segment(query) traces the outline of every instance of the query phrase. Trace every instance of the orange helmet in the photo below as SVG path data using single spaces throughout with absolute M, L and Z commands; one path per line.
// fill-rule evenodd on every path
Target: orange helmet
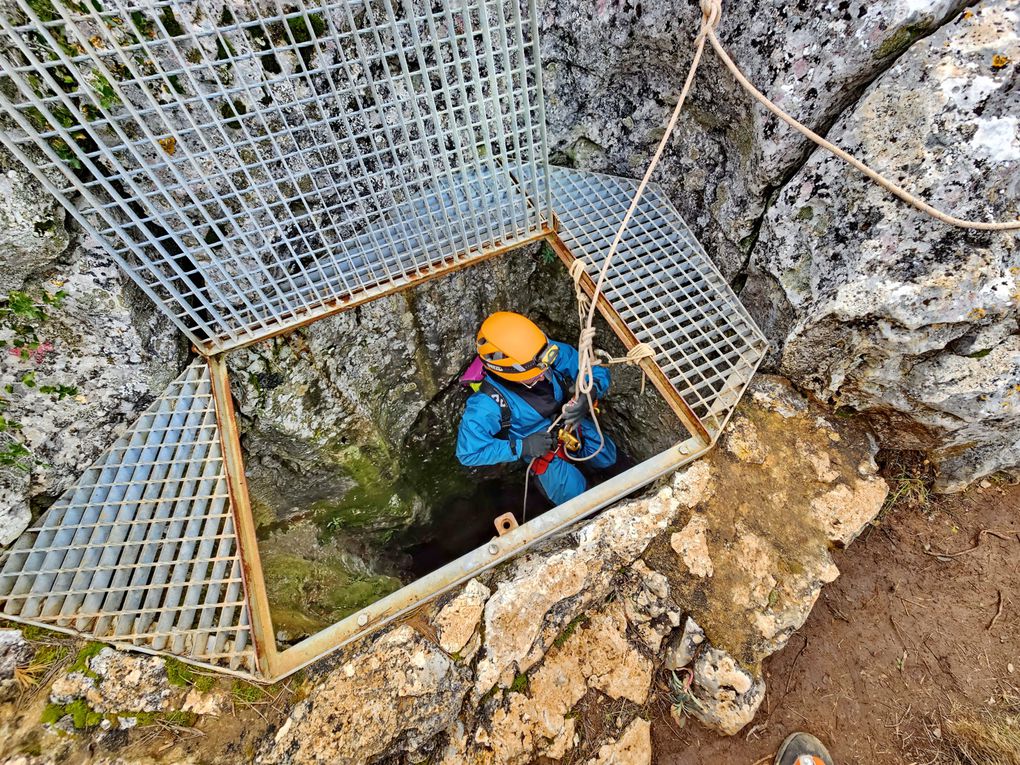
M 530 380 L 545 371 L 554 361 L 559 351 L 558 347 L 549 343 L 544 333 L 534 322 L 522 315 L 511 312 L 496 312 L 489 316 L 482 324 L 477 335 L 477 352 L 487 370 L 504 379 L 517 382 Z

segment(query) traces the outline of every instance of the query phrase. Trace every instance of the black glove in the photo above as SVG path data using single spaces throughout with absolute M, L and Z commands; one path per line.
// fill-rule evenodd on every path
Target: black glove
M 563 416 L 562 421 L 563 425 L 569 429 L 576 427 L 590 413 L 590 406 L 587 396 L 569 401 L 563 408 Z
M 557 441 L 556 437 L 550 432 L 541 430 L 522 439 L 520 443 L 521 456 L 523 459 L 530 460 L 544 455 L 551 451 L 556 447 Z

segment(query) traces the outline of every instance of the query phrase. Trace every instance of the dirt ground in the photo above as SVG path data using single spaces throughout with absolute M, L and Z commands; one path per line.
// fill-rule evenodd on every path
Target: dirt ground
M 660 699 L 652 726 L 655 765 L 770 764 L 777 748 L 788 733 L 799 730 L 811 731 L 828 745 L 837 765 L 1020 764 L 1020 748 L 999 761 L 986 754 L 962 755 L 961 721 L 976 721 L 985 731 L 1013 715 L 1007 737 L 1020 747 L 1020 609 L 1020 487 L 992 481 L 955 496 L 929 498 L 920 483 L 908 478 L 905 482 L 889 481 L 902 499 L 847 550 L 833 555 L 843 576 L 824 590 L 804 627 L 765 666 L 768 694 L 752 724 L 734 738 L 719 737 L 690 720 L 680 729 L 670 718 L 668 700 Z

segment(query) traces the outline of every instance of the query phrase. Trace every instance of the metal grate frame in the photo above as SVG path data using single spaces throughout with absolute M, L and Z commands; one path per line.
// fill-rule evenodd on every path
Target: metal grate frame
M 0 570 L 0 599 L 5 616 L 145 650 L 167 652 L 196 663 L 250 673 L 255 671 L 239 553 L 208 367 L 202 359 L 192 363 L 140 417 L 58 501 L 4 553 Z
M 432 6 L 412 0 L 314 1 L 285 6 L 278 1 L 185 3 L 175 0 L 40 3 L 12 0 L 0 13 L 0 101 L 7 123 L 0 139 L 121 263 L 196 345 L 211 353 L 227 350 L 456 266 L 539 237 L 550 230 L 549 196 L 538 191 L 547 158 L 534 0 L 463 0 Z
M 223 355 L 228 351 L 544 238 L 567 264 L 582 257 L 595 275 L 638 184 L 631 180 L 548 166 L 535 0 L 298 0 L 285 6 L 278 0 L 103 0 L 11 0 L 0 11 L 0 140 L 113 256 L 206 357 L 195 361 L 110 449 L 0 559 L 0 610 L 8 617 L 262 679 L 276 680 L 704 453 L 715 442 L 765 353 L 766 340 L 661 190 L 649 186 L 612 266 L 599 308 L 628 347 L 647 341 L 657 354 L 641 364 L 693 437 L 286 650 L 277 652 Z

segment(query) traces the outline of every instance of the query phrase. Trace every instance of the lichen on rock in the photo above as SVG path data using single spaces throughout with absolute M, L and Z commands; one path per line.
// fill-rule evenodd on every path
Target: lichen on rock
M 85 666 L 60 677 L 54 682 L 50 690 L 50 699 L 53 704 L 66 705 L 82 700 L 96 713 L 128 713 L 161 712 L 170 708 L 172 698 L 176 693 L 169 683 L 163 659 L 159 657 L 129 654 L 107 647 L 84 659 Z
M 866 419 L 889 448 L 926 450 L 939 469 L 938 490 L 958 490 L 972 480 L 1020 464 L 1020 411 L 1015 389 L 1020 383 L 1020 332 L 1017 325 L 1020 258 L 1015 232 L 985 233 L 955 229 L 905 205 L 825 151 L 817 150 L 784 187 L 764 219 L 743 298 L 780 350 L 781 373 L 820 398 Z M 1011 0 L 985 0 L 905 51 L 837 121 L 827 138 L 939 208 L 961 217 L 982 220 L 1012 220 L 1019 212 L 1020 142 L 1015 63 L 993 68 L 993 56 L 1020 61 L 1020 13 Z

